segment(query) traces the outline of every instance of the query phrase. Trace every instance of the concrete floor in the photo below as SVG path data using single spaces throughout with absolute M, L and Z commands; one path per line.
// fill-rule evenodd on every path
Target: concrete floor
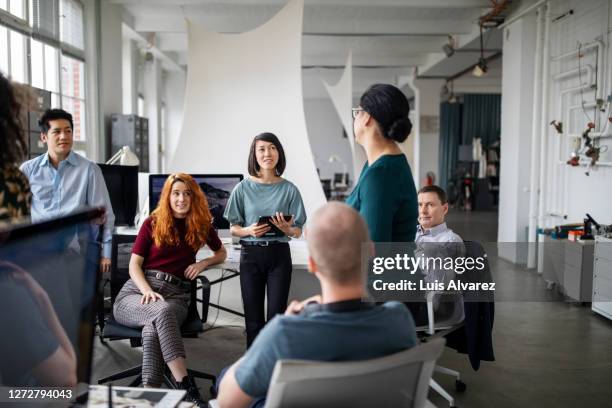
M 435 374 L 435 379 L 456 398 L 456 405 L 463 408 L 498 407 L 612 407 L 612 321 L 592 313 L 590 308 L 560 301 L 530 302 L 496 301 L 494 337 L 495 362 L 483 362 L 479 371 L 473 371 L 466 356 L 447 348 L 439 361 L 439 365 L 460 371 L 468 390 L 461 394 L 454 392 L 454 381 L 447 375 Z M 215 373 L 238 358 L 243 352 L 245 343 L 240 320 L 221 311 L 216 322 L 217 327 L 203 334 L 197 339 L 185 339 L 189 368 Z M 447 224 L 465 239 L 493 243 L 497 238 L 497 212 L 451 212 Z M 139 363 L 141 358 L 140 350 L 131 348 L 126 342 L 113 342 L 104 347 L 96 340 L 93 380 Z M 491 259 L 497 269 L 503 273 L 504 284 L 517 293 L 524 291 L 545 292 L 546 286 L 539 275 L 523 268 L 500 259 Z M 440 407 L 449 406 L 435 392 L 430 391 L 430 400 Z M 203 396 L 208 397 L 209 382 L 198 380 Z M 124 380 L 116 385 L 128 383 Z

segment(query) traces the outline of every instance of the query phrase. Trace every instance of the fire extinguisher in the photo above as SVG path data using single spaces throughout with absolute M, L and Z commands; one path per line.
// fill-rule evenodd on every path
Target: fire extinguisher
M 424 181 L 424 185 L 427 186 L 431 186 L 435 184 L 435 173 L 431 171 L 430 171 L 428 172 L 427 173 Z

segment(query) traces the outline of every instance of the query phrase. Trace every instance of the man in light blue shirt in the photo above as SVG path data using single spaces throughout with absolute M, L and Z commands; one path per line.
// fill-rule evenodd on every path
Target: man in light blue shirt
M 438 186 L 432 185 L 421 188 L 418 193 L 419 219 L 415 240 L 416 246 L 415 257 L 422 257 L 430 260 L 462 257 L 465 253 L 465 248 L 462 238 L 446 226 L 445 217 L 448 212 L 448 203 L 445 191 Z M 445 287 L 458 276 L 453 269 L 446 269 L 435 262 L 427 262 L 425 267 L 421 269 L 424 281 L 428 283 L 443 282 Z M 417 327 L 428 323 L 427 305 L 423 299 L 423 302 L 414 302 L 406 303 L 412 314 Z M 452 312 L 454 306 L 445 301 L 441 302 L 439 297 L 434 297 L 433 305 L 437 316 L 444 316 Z
M 73 126 L 72 115 L 62 109 L 50 109 L 45 112 L 39 121 L 41 132 L 41 138 L 47 145 L 47 153 L 23 163 L 20 168 L 29 180 L 32 196 L 31 218 L 33 222 L 38 222 L 48 219 L 69 214 L 83 207 L 105 207 L 106 211 L 104 219 L 99 222 L 104 225 L 102 239 L 103 245 L 100 266 L 102 272 L 109 272 L 110 265 L 112 233 L 115 219 L 107 189 L 100 168 L 94 163 L 72 151 L 73 141 Z
M 417 251 L 428 257 L 439 257 L 443 258 L 448 257 L 455 258 L 462 255 L 465 251 L 462 238 L 446 226 L 445 217 L 448 212 L 448 204 L 445 191 L 441 188 L 437 186 L 427 186 L 420 189 L 418 194 L 419 216 L 419 223 L 415 240 Z M 423 271 L 426 275 L 425 280 L 429 282 L 437 281 L 447 283 L 456 276 L 454 270 L 450 270 L 431 268 Z
M 361 301 L 367 296 L 362 269 L 362 245 L 367 242 L 371 245 L 366 224 L 357 211 L 342 203 L 330 202 L 315 212 L 307 231 L 307 237 L 309 253 L 308 268 L 317 278 L 321 286 L 321 295 L 300 302 L 292 301 L 284 315 L 277 315 L 261 331 L 246 354 L 221 376 L 218 395 L 219 406 L 240 408 L 263 406 L 276 361 L 283 359 L 299 359 L 323 361 L 349 361 L 366 360 L 393 354 L 417 345 L 414 322 L 405 306 L 398 302 L 389 302 L 379 305 Z

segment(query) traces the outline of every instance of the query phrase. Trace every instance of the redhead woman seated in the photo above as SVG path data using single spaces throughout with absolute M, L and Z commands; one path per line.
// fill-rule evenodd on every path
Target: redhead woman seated
M 226 257 L 226 252 L 212 224 L 212 219 L 206 198 L 193 178 L 186 174 L 178 173 L 169 176 L 164 185 L 158 206 L 141 227 L 133 247 L 129 267 L 130 280 L 125 283 L 114 303 L 114 317 L 121 324 L 132 327 L 142 327 L 143 355 L 142 381 L 145 387 L 157 387 L 161 385 L 165 365 L 166 363 L 180 388 L 187 390 L 187 399 L 199 406 L 205 406 L 192 378 L 188 377 L 185 360 L 186 356 L 180 331 L 180 327 L 187 315 L 190 296 L 190 281 L 209 266 L 223 262 Z M 196 252 L 206 244 L 213 252 L 212 256 L 196 263 Z

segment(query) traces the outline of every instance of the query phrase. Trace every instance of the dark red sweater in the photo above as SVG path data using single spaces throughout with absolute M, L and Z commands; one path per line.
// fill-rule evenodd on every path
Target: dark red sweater
M 196 251 L 189 247 L 185 240 L 186 228 L 185 219 L 174 219 L 175 227 L 181 240 L 177 246 L 164 246 L 160 247 L 156 246 L 153 239 L 152 226 L 152 218 L 150 217 L 145 220 L 140 229 L 134 245 L 132 249 L 132 253 L 143 257 L 144 261 L 142 266 L 143 270 L 148 269 L 160 270 L 178 277 L 184 280 L 184 271 L 190 265 L 196 262 Z M 221 248 L 222 243 L 217 234 L 216 230 L 211 226 L 209 226 L 206 243 L 211 250 L 216 251 Z

